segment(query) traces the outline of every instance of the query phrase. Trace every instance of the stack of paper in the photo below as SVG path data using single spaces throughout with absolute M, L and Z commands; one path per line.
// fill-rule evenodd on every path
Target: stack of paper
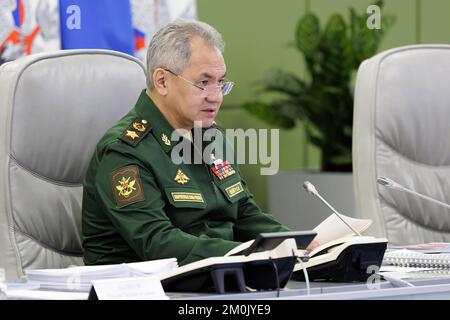
M 178 267 L 176 258 L 169 259 L 164 259 L 124 264 L 93 266 L 79 266 L 62 269 L 38 269 L 26 271 L 28 284 L 38 284 L 41 289 L 68 291 L 79 291 L 86 292 L 90 290 L 92 280 L 120 278 L 156 275 L 163 273 Z
M 405 245 L 407 246 L 397 247 L 398 250 L 399 249 L 405 249 L 424 253 L 435 254 L 450 254 L 450 243 L 422 243 L 424 244 Z M 396 247 L 391 247 L 395 250 Z
M 79 292 L 59 291 L 43 290 L 16 289 L 8 291 L 7 298 L 9 300 L 87 300 L 90 292 Z

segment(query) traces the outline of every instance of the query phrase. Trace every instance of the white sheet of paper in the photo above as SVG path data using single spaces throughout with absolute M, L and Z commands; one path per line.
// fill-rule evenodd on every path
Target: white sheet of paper
M 334 214 L 331 214 L 328 218 L 323 221 L 316 227 L 313 229 L 318 233 L 314 240 L 315 241 L 319 242 L 319 244 L 323 244 L 333 240 L 342 238 L 354 235 L 354 232 L 342 221 Z M 341 214 L 340 216 L 350 225 L 361 234 L 364 231 L 372 224 L 372 220 L 368 219 L 358 219 L 346 216 Z
M 88 296 L 88 292 L 72 292 L 62 291 L 40 290 L 19 289 L 15 290 L 8 290 L 7 295 L 7 300 L 87 300 Z
M 95 280 L 91 282 L 94 287 L 99 300 L 164 300 L 168 299 L 163 289 L 159 278 L 155 276 L 148 276 L 150 277 L 108 279 L 106 280 Z

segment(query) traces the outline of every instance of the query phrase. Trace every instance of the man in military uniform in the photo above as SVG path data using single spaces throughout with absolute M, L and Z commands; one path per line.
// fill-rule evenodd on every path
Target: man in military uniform
M 209 25 L 198 21 L 178 20 L 160 30 L 154 37 L 149 46 L 147 58 L 147 89 L 142 92 L 134 108 L 103 136 L 98 144 L 88 169 L 84 183 L 82 229 L 83 234 L 84 260 L 87 265 L 98 264 L 108 264 L 176 257 L 181 265 L 212 256 L 221 256 L 244 241 L 254 239 L 259 233 L 285 231 L 290 230 L 276 221 L 271 215 L 262 213 L 254 201 L 236 165 L 209 154 L 210 159 L 204 159 L 205 143 L 197 147 L 192 141 L 194 122 L 201 123 L 201 130 L 214 129 L 219 132 L 214 122 L 224 96 L 230 92 L 233 84 L 225 79 L 226 67 L 222 54 L 223 44 L 220 34 Z M 181 163 L 173 161 L 173 148 L 186 139 L 190 142 L 192 154 L 183 154 L 183 159 L 192 159 L 196 152 L 202 156 L 201 163 L 185 161 Z M 186 132 L 179 140 L 171 140 L 174 129 Z

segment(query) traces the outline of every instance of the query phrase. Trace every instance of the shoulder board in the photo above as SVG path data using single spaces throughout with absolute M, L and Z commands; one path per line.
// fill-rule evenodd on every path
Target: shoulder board
M 135 118 L 131 123 L 121 135 L 119 139 L 128 144 L 132 146 L 136 146 L 151 130 L 151 126 L 148 122 L 147 120 L 140 118 Z

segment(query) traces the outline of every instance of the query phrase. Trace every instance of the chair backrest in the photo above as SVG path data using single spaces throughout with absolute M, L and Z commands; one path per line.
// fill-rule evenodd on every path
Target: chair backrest
M 450 201 L 450 45 L 416 45 L 397 48 L 383 52 L 362 63 L 357 74 L 355 93 L 353 132 L 353 167 L 355 190 L 356 211 L 358 216 L 374 219 L 374 223 L 370 230 L 376 235 L 387 237 L 392 244 L 405 244 L 450 241 L 450 210 L 402 191 L 389 189 L 377 184 L 377 177 L 384 176 L 390 178 L 406 187 L 446 203 Z
M 7 280 L 19 280 L 24 277 L 24 269 L 49 268 L 58 268 L 82 264 L 81 219 L 82 181 L 96 143 L 106 131 L 111 126 L 131 109 L 145 85 L 145 69 L 142 63 L 133 57 L 118 52 L 103 50 L 68 50 L 29 56 L 4 64 L 0 68 L 0 267 L 6 268 Z

